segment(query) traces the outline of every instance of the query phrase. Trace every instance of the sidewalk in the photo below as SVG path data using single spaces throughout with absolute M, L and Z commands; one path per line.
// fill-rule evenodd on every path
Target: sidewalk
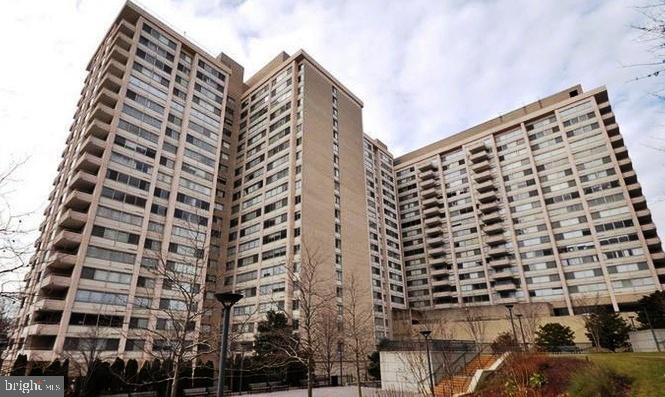
M 326 387 L 313 389 L 313 397 L 357 397 L 357 388 L 354 386 L 345 386 L 343 387 Z M 282 391 L 269 393 L 247 394 L 245 395 L 252 397 L 307 397 L 307 389 L 299 389 L 297 390 Z M 363 397 L 370 397 L 375 396 L 375 391 L 379 389 L 369 388 L 362 388 L 363 393 Z

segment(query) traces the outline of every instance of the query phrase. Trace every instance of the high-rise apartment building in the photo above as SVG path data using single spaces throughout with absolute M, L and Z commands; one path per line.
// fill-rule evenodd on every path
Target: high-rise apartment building
M 393 157 L 388 150 L 387 146 L 378 140 L 365 136 L 364 148 L 365 178 L 367 201 L 367 218 L 369 235 L 370 253 L 369 263 L 371 274 L 373 311 L 375 331 L 377 340 L 392 337 L 392 309 L 407 309 L 406 294 L 402 264 L 401 244 L 396 184 L 393 166 Z
M 233 133 L 234 98 L 229 94 L 238 94 L 237 78 L 230 75 L 237 65 L 223 56 L 214 58 L 136 6 L 129 2 L 122 10 L 88 65 L 88 73 L 52 191 L 26 281 L 25 292 L 9 350 L 27 353 L 34 359 L 49 360 L 68 352 L 83 350 L 82 343 L 94 338 L 100 351 L 121 352 L 128 357 L 140 357 L 146 349 L 168 349 L 164 341 L 149 339 L 141 329 L 167 330 L 175 326 L 173 317 L 151 315 L 156 310 L 177 310 L 185 304 L 176 290 L 186 284 L 174 285 L 173 279 L 155 277 L 154 270 L 159 267 L 189 277 L 188 292 L 202 296 L 194 309 L 200 311 L 215 300 L 203 301 L 204 292 L 215 292 L 219 236 L 225 231 L 222 220 L 226 197 L 225 186 L 232 161 L 231 154 L 236 137 Z M 212 317 L 201 315 L 197 322 L 185 325 L 195 339 L 197 333 L 210 333 Z
M 206 349 L 200 341 L 218 333 L 220 309 L 212 294 L 217 291 L 234 291 L 245 295 L 231 313 L 240 348 L 249 351 L 257 324 L 271 308 L 286 312 L 297 330 L 300 313 L 299 294 L 291 276 L 309 251 L 321 262 L 319 272 L 339 316 L 343 311 L 350 278 L 373 318 L 376 340 L 392 336 L 396 316 L 405 312 L 512 303 L 550 303 L 555 314 L 574 314 L 576 307 L 598 303 L 626 309 L 644 293 L 661 289 L 665 279 L 665 256 L 603 87 L 587 92 L 576 86 L 395 159 L 384 144 L 363 134 L 361 101 L 304 51 L 280 54 L 246 81 L 243 67 L 224 54 L 214 57 L 131 2 L 125 5 L 93 57 L 54 184 L 26 281 L 24 296 L 9 347 L 10 354 L 27 353 L 31 359 L 47 361 L 79 349 L 94 331 L 97 349 L 128 358 L 150 358 L 148 353 L 172 348 L 145 328 L 165 333 L 184 327 L 194 349 Z M 180 324 L 171 314 L 186 307 L 201 314 Z M 196 297 L 195 302 L 182 301 L 183 294 Z
M 317 271 L 321 277 L 320 287 L 336 293 L 337 311 L 341 315 L 344 279 L 352 272 L 355 276 L 355 283 L 369 294 L 368 241 L 364 184 L 359 182 L 363 177 L 362 102 L 303 51 L 290 56 L 282 53 L 246 82 L 240 105 L 239 135 L 235 158 L 229 233 L 223 239 L 226 257 L 222 289 L 241 293 L 246 297 L 233 308 L 233 320 L 242 340 L 250 344 L 258 321 L 270 309 L 283 311 L 297 322 L 300 318 L 298 294 L 294 290 L 293 267 L 301 263 L 302 255 L 309 255 L 304 261 L 319 262 Z
M 653 222 L 604 88 L 583 92 L 580 86 L 576 86 L 395 159 L 405 272 L 410 307 L 422 309 L 452 308 L 467 304 L 492 305 L 520 302 L 549 302 L 555 314 L 574 314 L 574 307 L 599 304 L 611 305 L 616 310 L 665 284 L 665 257 Z
M 353 274 L 355 286 L 370 295 L 369 249 L 363 159 L 362 102 L 302 50 L 290 56 L 283 52 L 243 83 L 243 68 L 226 55 L 211 56 L 136 5 L 127 2 L 87 67 L 89 72 L 54 185 L 26 282 L 25 293 L 11 340 L 10 354 L 25 353 L 35 360 L 48 360 L 82 350 L 94 338 L 95 349 L 130 358 L 147 358 L 146 352 L 173 348 L 155 335 L 185 327 L 189 344 L 216 334 L 221 310 L 212 295 L 217 290 L 242 292 L 245 297 L 233 310 L 233 320 L 241 341 L 251 341 L 257 323 L 269 309 L 284 310 L 296 325 L 299 316 L 298 297 L 288 276 L 297 265 L 302 251 L 314 252 L 321 263 L 319 271 L 341 314 L 344 279 Z M 196 299 L 191 310 L 200 314 L 180 325 L 171 313 L 191 305 L 182 299 L 183 290 Z

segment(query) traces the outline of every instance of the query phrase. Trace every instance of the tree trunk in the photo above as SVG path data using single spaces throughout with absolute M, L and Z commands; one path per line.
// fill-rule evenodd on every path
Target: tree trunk
M 308 397 L 312 397 L 313 395 L 313 361 L 311 355 L 308 357 L 307 364 L 307 393 Z
M 179 376 L 180 360 L 175 360 L 174 367 L 174 373 L 173 378 L 171 384 L 170 397 L 177 397 L 178 385 Z
M 358 353 L 356 352 L 355 356 L 356 362 L 356 369 L 357 385 L 358 397 L 362 397 L 362 392 L 360 374 L 360 358 Z

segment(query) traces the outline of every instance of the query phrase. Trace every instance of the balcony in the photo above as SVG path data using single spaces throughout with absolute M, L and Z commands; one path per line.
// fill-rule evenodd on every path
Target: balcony
M 487 251 L 487 255 L 491 257 L 497 257 L 509 254 L 507 248 L 499 246 L 500 247 L 490 247 Z
M 511 281 L 503 281 L 501 282 L 496 282 L 494 286 L 494 290 L 498 291 L 502 291 L 513 290 L 517 289 L 518 287 L 515 282 Z
M 433 257 L 437 258 L 445 255 L 445 251 L 443 247 L 441 245 L 440 247 L 436 247 L 434 248 L 428 249 L 428 254 Z
M 85 152 L 90 153 L 98 157 L 102 157 L 106 145 L 106 141 L 91 135 L 86 138 L 80 148 L 80 152 Z
M 438 226 L 442 224 L 442 220 L 440 216 L 433 216 L 435 217 L 426 218 L 424 222 L 427 227 L 429 227 Z
M 430 189 L 436 186 L 436 179 L 428 179 L 424 181 L 421 181 L 420 184 L 420 188 L 424 190 L 429 189 Z
M 121 20 L 118 24 L 116 29 L 129 37 L 133 37 L 134 33 L 135 26 L 125 20 Z
M 519 273 L 517 269 L 518 268 L 506 267 L 505 268 L 501 268 L 494 270 L 495 269 L 490 269 L 490 275 L 495 279 L 509 278 L 518 277 Z
M 474 176 L 473 178 L 477 183 L 481 183 L 488 180 L 492 179 L 493 177 L 491 170 L 486 170 Z
M 104 76 L 109 74 L 121 80 L 124 76 L 125 69 L 125 65 L 124 65 L 117 61 L 110 58 L 103 67 L 101 75 Z M 116 93 L 119 91 L 113 90 L 111 91 Z M 107 86 L 106 89 L 111 88 Z
M 441 237 L 443 236 L 443 232 L 439 226 L 438 228 L 435 224 L 431 227 L 427 227 L 425 230 L 426 235 L 428 239 L 432 238 Z
M 422 172 L 429 170 L 433 170 L 437 168 L 435 162 L 431 161 L 424 164 L 418 166 L 419 170 Z
M 78 171 L 82 170 L 86 171 L 90 174 L 96 175 L 98 171 L 101 166 L 102 162 L 101 158 L 93 155 L 89 153 L 85 153 L 79 157 L 75 164 L 74 169 Z
M 67 230 L 63 230 L 57 233 L 53 239 L 53 246 L 59 248 L 67 248 L 71 249 L 79 246 L 81 242 L 81 234 L 79 233 Z
M 38 297 L 38 299 L 33 305 L 34 310 L 47 310 L 60 311 L 64 310 L 65 302 L 64 298 L 56 298 L 42 297 Z
M 500 206 L 500 201 L 496 200 L 498 201 L 489 202 L 484 204 L 479 205 L 479 210 L 483 213 L 488 213 L 490 212 L 499 210 Z
M 118 46 L 128 52 L 131 48 L 132 43 L 132 39 L 124 32 L 120 30 L 118 30 L 115 34 L 112 40 L 111 45 L 112 46 Z
M 506 257 L 502 257 L 504 258 L 493 259 L 489 261 L 488 260 L 488 265 L 494 268 L 498 268 L 502 267 L 509 266 L 511 265 L 510 260 Z
M 40 288 L 46 288 L 51 290 L 58 289 L 62 290 L 70 287 L 71 281 L 71 274 L 67 275 L 54 273 L 51 273 L 43 277 L 39 284 Z
M 486 241 L 487 244 L 491 245 L 495 245 L 503 243 L 506 241 L 505 237 L 501 234 L 495 234 L 497 235 L 492 235 L 487 237 L 485 241 Z
M 471 164 L 471 171 L 475 172 L 476 173 L 480 173 L 491 168 L 490 166 L 490 162 L 486 160 L 483 160 L 479 162 L 474 164 Z
M 425 199 L 437 196 L 439 194 L 439 190 L 433 187 L 422 191 L 421 196 Z
M 655 231 L 656 229 L 655 224 L 653 223 L 645 223 L 647 224 L 642 224 L 642 228 L 644 232 L 651 231 Z
M 496 211 L 485 214 L 482 214 L 481 218 L 482 222 L 486 224 L 490 224 L 501 221 L 502 217 L 500 213 L 501 212 Z
M 120 46 L 116 46 L 114 47 L 113 47 L 108 55 L 108 59 L 112 59 L 117 61 L 121 63 L 122 64 L 127 64 L 129 57 L 129 52 L 121 47 Z
M 106 74 L 102 79 L 101 84 L 100 82 L 100 87 L 106 88 L 112 91 L 113 92 L 118 92 L 121 88 L 122 84 L 122 80 L 120 79 L 116 76 L 112 74 Z
M 68 186 L 74 189 L 86 192 L 92 192 L 97 183 L 97 178 L 96 174 L 92 174 L 84 171 L 78 171 L 72 178 Z M 93 156 L 90 158 L 99 159 L 99 157 Z
M 110 108 L 110 109 L 114 109 L 117 103 L 118 95 L 110 90 L 102 87 L 101 89 L 92 102 L 93 107 L 101 104 L 106 106 Z
M 485 233 L 490 234 L 502 233 L 504 230 L 502 223 L 498 222 L 500 223 L 495 223 L 487 226 L 483 229 Z
M 628 179 L 636 178 L 636 174 L 634 170 L 632 169 L 633 168 L 629 169 L 622 171 L 622 175 L 626 181 Z
M 484 142 L 478 142 L 471 144 L 468 149 L 471 154 L 473 154 L 484 151 L 488 151 L 486 150 L 488 149 Z
M 67 208 L 72 208 L 84 211 L 86 211 L 90 204 L 92 200 L 92 196 L 91 194 L 79 191 L 72 191 L 66 195 L 63 201 L 64 206 Z
M 644 196 L 639 196 L 637 197 L 631 198 L 630 200 L 633 204 L 633 206 L 642 206 L 646 205 L 647 202 Z
M 91 118 L 102 121 L 105 123 L 110 124 L 112 121 L 114 114 L 114 109 L 102 103 L 98 103 L 93 109 L 90 114 Z
M 654 247 L 656 248 L 661 246 L 661 240 L 657 237 L 652 237 L 654 238 L 649 238 L 645 240 L 646 243 L 649 248 Z
M 423 172 L 420 175 L 421 180 L 423 180 L 434 179 L 436 175 L 435 175 L 434 171 L 430 170 Z
M 84 226 L 87 220 L 87 212 L 80 212 L 72 209 L 68 209 L 60 215 L 59 226 L 69 229 L 79 229 Z
M 619 147 L 614 149 L 615 153 L 615 154 L 617 157 L 618 158 L 627 158 L 627 150 L 625 146 L 621 146 Z
M 439 205 L 439 200 L 441 200 L 437 197 L 433 197 L 422 201 L 422 206 L 425 208 L 434 207 L 438 207 Z
M 437 247 L 446 245 L 447 247 L 446 241 L 447 243 L 447 238 L 445 235 L 438 238 L 430 238 L 426 239 L 426 244 L 427 242 L 428 247 Z
M 639 218 L 643 218 L 650 217 L 651 215 L 650 211 L 647 209 L 643 209 L 645 210 L 636 211 L 636 216 Z
M 85 137 L 93 136 L 98 138 L 101 140 L 105 141 L 110 131 L 110 124 L 103 122 L 99 120 L 92 120 L 89 124 L 84 133 Z
M 423 215 L 426 217 L 438 216 L 441 210 L 437 207 L 435 207 L 425 208 L 423 211 Z
M 485 151 L 481 151 L 471 155 L 469 158 L 472 163 L 477 163 L 483 160 L 487 160 L 488 156 L 488 153 Z
M 477 185 L 476 188 L 478 192 L 483 193 L 489 191 L 496 189 L 495 188 L 493 181 L 489 180 L 489 181 L 484 182 Z
M 31 324 L 25 328 L 23 337 L 26 337 L 30 335 L 57 335 L 59 328 L 59 324 Z
M 485 203 L 490 202 L 496 200 L 496 192 L 495 190 L 491 190 L 477 196 L 478 200 L 482 203 Z
M 68 269 L 74 267 L 76 263 L 77 255 L 58 251 L 51 251 L 47 259 L 47 267 L 54 269 Z

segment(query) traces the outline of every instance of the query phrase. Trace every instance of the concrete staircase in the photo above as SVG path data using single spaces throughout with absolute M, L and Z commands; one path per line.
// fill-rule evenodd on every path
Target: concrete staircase
M 454 375 L 443 379 L 435 387 L 435 397 L 452 397 L 457 394 L 466 392 L 473 376 L 477 370 L 487 368 L 492 365 L 497 358 L 494 354 L 481 354 L 483 353 L 477 355 Z

